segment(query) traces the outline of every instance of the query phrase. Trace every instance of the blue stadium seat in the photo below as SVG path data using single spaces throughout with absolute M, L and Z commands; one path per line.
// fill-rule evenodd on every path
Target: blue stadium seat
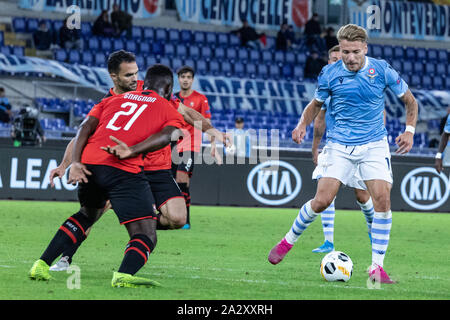
M 182 30 L 180 36 L 180 38 L 181 42 L 188 43 L 190 43 L 192 40 L 192 32 L 189 30 Z
M 145 58 L 141 55 L 137 55 L 136 58 L 136 64 L 137 64 L 139 69 L 142 70 L 146 70 L 146 63 Z
M 147 40 L 156 38 L 155 37 L 154 30 L 152 27 L 142 27 L 142 32 L 143 38 Z
M 303 53 L 298 53 L 297 58 L 297 63 L 300 64 L 304 65 L 306 62 L 307 57 L 305 53 L 301 52 Z
M 410 77 L 410 75 L 406 74 L 402 74 L 401 77 L 409 86 L 411 84 Z
M 56 49 L 54 52 L 54 59 L 61 62 L 65 62 L 67 59 L 67 53 L 65 49 Z
M 96 51 L 100 49 L 100 45 L 99 38 L 95 37 L 90 37 L 88 40 L 88 46 L 89 50 L 93 50 Z
M 275 51 L 274 57 L 274 61 L 281 64 L 284 64 L 285 60 L 285 56 L 283 51 Z
M 96 52 L 94 56 L 94 59 L 95 65 L 99 67 L 105 65 L 107 60 L 107 59 L 106 55 L 102 52 Z
M 413 71 L 413 65 L 411 61 L 405 61 L 407 60 L 403 61 L 403 68 L 402 68 L 404 73 L 411 74 Z
M 383 47 L 383 58 L 389 61 L 391 61 L 394 55 L 392 46 L 386 45 L 384 46 Z
M 294 65 L 293 75 L 294 79 L 302 81 L 304 77 L 304 68 L 305 67 L 296 65 L 295 67 Z
M 438 59 L 439 61 L 444 63 L 448 63 L 449 58 L 446 50 L 438 50 Z
M 165 56 L 162 56 L 160 59 L 159 63 L 164 65 L 169 66 L 171 65 L 171 59 Z
M 201 49 L 201 55 L 203 59 L 211 59 L 212 57 L 212 52 L 211 48 L 207 46 L 203 46 Z
M 196 65 L 196 73 L 198 73 L 202 75 L 204 75 L 208 72 L 208 68 L 207 64 L 205 60 L 201 59 L 202 60 L 197 60 Z
M 176 53 L 177 57 L 182 59 L 186 58 L 188 54 L 188 50 L 187 45 L 183 44 L 185 43 L 180 43 L 178 44 L 177 44 L 175 48 L 176 48 Z
M 214 53 L 215 58 L 221 60 L 225 58 L 225 49 L 222 47 L 216 47 L 215 50 L 215 55 Z
M 257 67 L 257 73 L 258 77 L 265 79 L 268 77 L 269 73 L 269 71 L 267 65 L 263 64 L 258 64 Z
M 175 56 L 175 45 L 171 43 L 165 43 L 164 48 L 164 55 L 168 57 L 171 57 Z
M 164 48 L 162 43 L 160 42 L 153 42 L 152 45 L 151 49 L 153 54 L 158 55 L 162 55 L 164 52 Z
M 273 62 L 272 61 L 273 59 L 272 54 L 269 50 L 263 50 L 262 53 L 262 62 L 267 63 Z
M 180 40 L 180 32 L 178 30 L 174 29 L 170 29 L 169 32 L 169 41 L 172 42 L 179 42 Z
M 402 60 L 392 60 L 391 67 L 392 65 L 393 69 L 401 73 L 403 73 L 404 72 L 402 66 L 403 68 L 403 65 L 401 61 Z
M 285 64 L 282 68 L 282 73 L 283 77 L 287 79 L 291 79 L 293 75 L 293 70 L 292 65 L 288 64 Z
M 113 46 L 112 44 L 113 51 L 116 51 L 124 49 L 125 46 L 123 40 L 118 38 L 113 40 Z
M 416 59 L 416 49 L 412 47 L 407 47 L 405 51 L 406 57 L 407 59 L 412 61 Z
M 63 21 L 61 20 L 52 20 L 51 23 L 51 27 L 54 32 L 59 32 L 60 29 L 63 25 Z
M 280 68 L 279 66 L 275 64 L 271 64 L 269 67 L 269 73 L 271 78 L 275 79 L 279 79 L 280 75 Z
M 260 60 L 260 51 L 255 49 L 251 49 L 249 52 L 249 57 L 250 61 L 254 63 L 258 63 Z
M 217 40 L 218 45 L 220 46 L 227 47 L 229 43 L 229 35 L 226 33 L 218 33 Z
M 438 61 L 438 51 L 435 49 L 428 49 L 427 52 L 427 62 L 432 62 L 434 63 Z
M 416 55 L 417 60 L 422 61 L 420 62 L 424 62 L 427 58 L 427 56 L 426 49 L 424 48 L 418 48 L 416 49 L 417 57 Z
M 183 67 L 183 63 L 182 59 L 178 58 L 173 58 L 171 62 L 171 66 L 173 71 L 176 72 L 182 65 Z
M 230 77 L 232 75 L 232 71 L 233 72 L 231 63 L 227 61 L 222 61 L 220 65 L 221 67 L 221 71 L 222 75 L 227 76 L 225 77 Z
M 82 64 L 90 66 L 92 65 L 94 61 L 94 57 L 91 51 L 83 51 L 82 54 Z
M 252 62 L 251 63 L 247 63 L 245 66 L 247 76 L 250 76 L 250 78 L 254 78 L 256 75 L 257 71 L 256 64 Z
M 189 57 L 193 59 L 198 59 L 200 56 L 200 48 L 198 46 L 194 45 L 192 45 L 191 47 L 190 45 L 189 52 Z
M 209 64 L 209 73 L 214 75 L 218 75 L 220 71 L 220 66 L 218 61 L 216 60 L 211 60 Z
M 194 31 L 193 36 L 194 38 L 194 42 L 197 44 L 201 44 L 205 42 L 205 37 L 206 39 L 205 33 L 201 31 Z
M 446 71 L 446 64 L 442 63 L 438 63 L 437 65 L 436 63 L 436 73 L 441 76 L 444 75 L 445 75 Z
M 421 76 L 418 75 L 418 74 L 414 74 L 411 76 L 410 83 L 411 81 L 411 86 L 416 88 L 420 88 L 421 86 Z
M 137 50 L 137 41 L 133 40 L 126 40 L 125 45 L 126 50 L 132 52 L 136 52 Z
M 149 42 L 145 41 L 140 41 L 142 42 L 138 42 L 139 52 L 141 54 L 147 54 L 151 52 L 151 50 Z
M 381 46 L 379 45 L 372 45 L 371 47 L 371 51 L 370 55 L 375 58 L 379 59 L 383 57 L 383 51 Z
M 11 53 L 16 56 L 19 57 L 24 57 L 25 53 L 25 51 L 24 47 L 20 46 L 12 46 L 12 51 Z
M 195 60 L 191 58 L 186 58 L 188 59 L 184 59 L 184 65 L 190 66 L 190 67 L 194 68 L 195 71 L 196 69 L 196 64 Z
M 92 26 L 90 22 L 82 22 L 80 28 L 81 26 L 81 33 L 83 37 L 90 37 L 88 36 L 92 35 Z
M 248 60 L 249 54 L 248 50 L 245 48 L 239 48 L 238 51 L 238 59 L 241 61 L 246 62 Z
M 226 50 L 226 55 L 227 59 L 232 60 L 236 60 L 237 56 L 237 52 L 235 48 L 233 47 L 228 47 Z
M 19 33 L 27 32 L 26 31 L 26 22 L 25 18 L 20 17 L 18 18 L 13 18 L 12 20 L 12 24 L 14 32 Z
M 287 53 L 286 51 L 285 58 L 285 62 L 289 64 L 295 64 L 296 62 L 296 58 L 294 53 L 290 51 L 288 51 Z
M 69 53 L 68 59 L 70 63 L 80 63 L 81 59 L 80 51 L 76 50 L 70 50 Z
M 432 82 L 431 77 L 427 75 L 423 75 L 422 78 L 422 87 L 424 87 L 426 89 L 431 89 L 432 87 Z
M 438 90 L 443 90 L 444 88 L 444 84 L 443 77 L 439 75 L 437 75 L 432 78 L 433 85 L 433 89 Z
M 446 90 L 450 90 L 450 75 L 446 75 L 445 79 L 444 77 L 445 88 Z
M 148 55 L 145 59 L 147 68 L 153 65 L 158 63 L 158 61 L 156 57 L 152 55 Z
M 131 35 L 132 38 L 136 40 L 141 40 L 143 35 L 143 31 L 141 27 L 137 26 L 132 26 Z
M 209 45 L 215 46 L 217 43 L 216 33 L 214 32 L 206 32 L 205 42 Z
M 30 18 L 29 17 L 26 21 L 26 32 L 31 33 L 32 33 L 38 29 L 39 25 L 39 23 L 38 19 Z
M 394 58 L 401 59 L 405 58 L 404 57 L 404 52 L 403 48 L 399 46 L 395 46 L 394 49 Z
M 100 45 L 102 50 L 108 52 L 110 52 L 112 48 L 112 44 L 110 39 L 108 38 L 101 38 L 100 41 Z
M 240 46 L 241 43 L 240 38 L 235 35 L 230 35 L 229 38 L 229 45 L 234 47 L 239 46 Z
M 165 29 L 161 28 L 157 28 L 155 31 L 155 38 L 157 41 L 161 41 L 163 42 L 167 41 L 167 33 Z
M 425 71 L 427 74 L 434 75 L 436 71 L 436 67 L 434 63 L 428 62 L 429 63 L 425 63 Z
M 422 61 L 415 61 L 413 65 L 413 69 L 414 73 L 418 73 L 419 74 L 423 73 L 424 68 L 423 65 Z
M 236 62 L 234 65 L 234 75 L 238 77 L 241 77 L 245 75 L 245 68 L 244 64 L 240 62 Z

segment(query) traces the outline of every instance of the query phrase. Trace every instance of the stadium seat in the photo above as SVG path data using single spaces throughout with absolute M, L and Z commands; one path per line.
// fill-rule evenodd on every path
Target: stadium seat
M 216 33 L 214 32 L 206 32 L 205 38 L 206 44 L 207 44 L 211 46 L 215 46 L 217 43 Z
M 216 59 L 220 59 L 220 60 L 225 58 L 225 49 L 222 47 L 217 47 L 216 46 L 214 55 Z
M 160 41 L 163 42 L 167 41 L 167 33 L 165 29 L 161 28 L 156 28 L 155 33 L 155 37 L 156 41 Z
M 297 58 L 297 63 L 300 64 L 304 65 L 306 62 L 307 57 L 305 53 L 301 52 L 303 53 L 298 53 Z
M 126 50 L 132 52 L 136 52 L 137 50 L 137 44 L 136 46 L 137 41 L 133 40 L 126 40 L 125 45 Z
M 205 41 L 205 33 L 201 31 L 196 31 L 193 33 L 194 41 L 197 44 L 203 44 Z
M 226 50 L 226 55 L 227 59 L 231 60 L 235 60 L 237 58 L 237 54 L 236 49 L 232 47 L 228 47 Z
M 289 64 L 295 64 L 296 60 L 295 54 L 293 52 L 289 51 L 287 52 L 286 53 L 285 58 L 285 62 Z
M 444 88 L 444 84 L 443 77 L 441 75 L 437 75 L 433 77 L 432 76 L 433 89 L 438 90 L 443 90 Z
M 198 46 L 194 45 L 192 45 L 191 47 L 190 45 L 189 52 L 189 57 L 193 59 L 198 59 L 200 56 L 200 50 Z
M 274 60 L 275 62 L 280 64 L 284 64 L 285 60 L 285 56 L 283 51 L 281 51 L 277 50 L 276 52 L 275 50 L 274 56 Z
M 414 74 L 411 76 L 410 83 L 411 81 L 411 86 L 416 88 L 420 88 L 421 86 L 421 76 L 417 75 L 418 74 Z
M 106 64 L 107 59 L 106 55 L 102 52 L 96 52 L 94 56 L 94 61 L 96 66 L 100 67 Z
M 137 55 L 136 58 L 136 64 L 137 64 L 139 69 L 144 70 L 146 69 L 145 60 L 145 58 L 141 55 Z
M 404 71 L 403 69 L 403 65 L 401 61 L 401 60 L 392 60 L 391 65 L 393 68 L 395 70 L 401 73 L 405 72 Z
M 220 66 L 218 61 L 214 59 L 209 62 L 209 73 L 214 75 L 218 75 L 220 71 Z
M 146 63 L 146 66 L 149 67 L 153 65 L 158 63 L 158 61 L 156 57 L 152 55 L 148 55 L 145 59 Z
M 403 74 L 401 74 L 401 78 L 409 85 L 411 84 L 410 77 L 411 76 L 405 73 Z
M 407 47 L 405 51 L 406 57 L 406 59 L 413 61 L 416 59 L 416 49 L 412 47 Z
M 171 57 L 175 56 L 175 45 L 171 43 L 165 43 L 164 48 L 164 55 L 168 57 Z
M 89 50 L 93 50 L 96 51 L 100 49 L 100 45 L 99 38 L 95 37 L 90 37 L 88 40 L 88 46 Z
M 234 36 L 233 34 L 229 36 L 229 45 L 234 47 L 239 46 L 240 46 L 241 43 L 240 38 L 235 35 Z
M 386 45 L 384 46 L 383 47 L 383 58 L 388 61 L 391 61 L 394 55 L 392 46 Z
M 131 37 L 136 40 L 141 40 L 143 35 L 143 31 L 141 27 L 137 26 L 133 26 L 131 32 Z
M 248 60 L 249 54 L 248 50 L 245 48 L 239 48 L 238 51 L 238 59 L 241 61 L 246 62 Z
M 444 75 L 445 75 L 446 71 L 446 64 L 442 63 L 438 63 L 437 65 L 436 63 L 436 74 L 441 76 Z
M 427 62 L 431 62 L 434 63 L 438 61 L 438 51 L 435 49 L 428 49 L 426 53 L 427 53 Z
M 12 20 L 12 24 L 14 32 L 19 33 L 27 32 L 26 31 L 26 23 L 25 18 L 20 17 L 18 18 L 13 18 Z
M 255 49 L 251 49 L 249 52 L 249 57 L 250 61 L 254 63 L 258 63 L 260 60 L 260 51 Z
M 227 47 L 229 43 L 229 37 L 227 33 L 219 33 L 217 37 L 217 41 L 218 45 L 223 47 Z
M 450 90 L 450 75 L 448 75 L 444 78 L 445 88 L 446 90 Z
M 371 51 L 370 55 L 375 58 L 379 59 L 383 57 L 383 53 L 382 48 L 380 45 L 372 45 L 371 47 Z
M 236 62 L 234 65 L 234 75 L 238 77 L 240 77 L 244 76 L 245 72 L 245 68 L 243 63 L 239 62 Z
M 417 55 L 416 57 L 418 61 L 423 62 L 427 59 L 427 54 L 425 48 L 419 48 L 417 49 L 416 50 Z
M 293 76 L 296 80 L 302 81 L 304 77 L 304 68 L 305 67 L 296 65 L 295 67 L 294 65 Z
M 404 73 L 411 74 L 413 71 L 413 65 L 411 61 L 408 61 L 404 60 L 403 63 L 403 68 L 402 68 Z
M 401 59 L 405 58 L 404 57 L 404 52 L 403 48 L 399 46 L 395 46 L 394 49 L 394 58 Z
M 446 50 L 438 50 L 438 58 L 439 62 L 448 63 L 449 58 Z
M 169 32 L 169 41 L 172 42 L 178 43 L 180 40 L 180 32 L 178 30 L 174 29 L 170 29 Z
M 91 66 L 94 62 L 94 57 L 91 51 L 86 51 L 82 52 L 82 64 L 85 65 Z
M 220 70 L 223 76 L 230 77 L 232 75 L 232 71 L 233 72 L 231 63 L 227 61 L 222 61 L 220 65 L 221 69 L 220 67 L 221 70 Z
M 184 65 L 190 66 L 190 67 L 194 68 L 195 71 L 196 69 L 196 63 L 194 59 L 188 58 L 184 60 Z
M 269 74 L 271 78 L 275 79 L 279 79 L 280 77 L 280 67 L 276 64 L 271 64 L 269 67 Z
M 125 46 L 123 40 L 121 39 L 114 39 L 113 42 L 112 47 L 114 52 L 115 51 L 116 51 L 124 49 Z
M 196 63 L 196 72 L 200 73 L 198 74 L 204 75 L 208 72 L 208 68 L 207 64 L 205 60 L 198 60 Z
M 183 43 L 177 43 L 175 47 L 176 51 L 176 55 L 178 58 L 185 59 L 187 57 L 188 53 L 187 45 L 186 45 Z
M 67 53 L 65 49 L 56 49 L 54 52 L 54 59 L 61 62 L 65 62 L 67 59 Z
M 101 38 L 100 41 L 100 45 L 102 50 L 106 52 L 110 52 L 112 48 L 111 40 L 108 38 Z
M 16 56 L 19 57 L 24 57 L 25 53 L 25 50 L 23 46 L 12 46 L 12 51 L 11 53 Z
M 39 23 L 38 19 L 30 18 L 29 17 L 26 21 L 26 32 L 31 33 L 32 33 L 38 29 L 39 25 Z
M 267 63 L 271 63 L 273 59 L 272 54 L 269 50 L 263 50 L 262 53 L 262 62 Z
M 171 59 L 165 56 L 163 56 L 159 59 L 159 63 L 164 65 L 169 66 L 171 65 Z
M 151 49 L 153 54 L 158 55 L 162 55 L 164 52 L 164 48 L 162 43 L 160 42 L 153 42 Z
M 425 69 L 426 73 L 430 75 L 434 75 L 436 71 L 436 67 L 434 63 L 428 62 L 426 63 L 425 64 Z
M 59 32 L 60 29 L 63 25 L 63 21 L 61 20 L 51 20 L 51 27 L 54 32 Z
M 269 71 L 267 65 L 263 64 L 258 64 L 257 67 L 257 76 L 264 79 L 267 79 L 268 75 L 269 75 Z
M 282 68 L 282 73 L 283 77 L 287 79 L 291 79 L 293 75 L 293 69 L 291 65 L 289 64 L 284 64 Z
M 155 35 L 154 34 L 154 29 L 151 27 L 143 27 L 142 32 L 143 38 L 147 40 L 152 39 L 154 39 Z
M 250 78 L 254 78 L 256 76 L 257 70 L 255 63 L 247 63 L 245 66 L 246 71 L 245 71 L 247 76 L 250 76 Z
M 426 89 L 431 89 L 432 87 L 432 81 L 430 76 L 428 75 L 423 75 L 422 78 L 422 87 Z
M 80 28 L 81 26 L 81 33 L 83 37 L 88 37 L 92 35 L 92 27 L 91 23 L 87 22 L 82 22 Z
M 181 42 L 186 43 L 190 43 L 192 40 L 192 32 L 189 30 L 182 30 L 180 34 L 180 38 Z
M 171 62 L 171 66 L 173 71 L 176 72 L 182 65 L 183 67 L 183 63 L 182 59 L 178 58 L 173 58 Z
M 140 41 L 142 42 L 138 42 L 139 52 L 141 54 L 145 54 L 143 55 L 150 53 L 151 51 L 149 42 L 145 41 Z
M 212 52 L 211 48 L 207 46 L 203 46 L 201 49 L 201 55 L 203 59 L 211 59 L 212 57 Z
M 413 65 L 413 69 L 414 73 L 418 73 L 419 74 L 423 73 L 424 68 L 423 65 L 422 61 L 415 61 Z
M 80 51 L 76 50 L 70 50 L 69 52 L 68 59 L 70 63 L 74 63 L 75 64 L 80 63 L 81 59 Z

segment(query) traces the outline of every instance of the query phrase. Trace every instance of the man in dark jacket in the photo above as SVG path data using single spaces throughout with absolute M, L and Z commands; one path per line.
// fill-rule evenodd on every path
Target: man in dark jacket
M 59 31 L 59 43 L 61 47 L 61 48 L 70 49 L 74 49 L 83 50 L 83 42 L 81 38 L 81 33 L 80 29 L 74 28 L 69 28 L 67 25 L 67 21 L 68 17 L 64 21 L 62 26 Z
M 260 34 L 256 32 L 256 31 L 253 27 L 249 26 L 248 21 L 244 19 L 243 24 L 243 25 L 240 29 L 232 31 L 231 33 L 236 35 L 240 38 L 241 42 L 241 46 L 246 47 L 246 46 L 255 47 L 259 47 L 259 45 L 254 42 L 260 39 L 263 43 L 265 40 L 265 34 L 263 33 Z
M 119 36 L 124 31 L 126 31 L 126 35 L 129 39 L 131 37 L 132 21 L 133 16 L 124 11 L 120 10 L 119 6 L 115 3 L 113 6 L 113 11 L 111 14 L 111 18 L 112 24 L 116 31 L 116 32 Z

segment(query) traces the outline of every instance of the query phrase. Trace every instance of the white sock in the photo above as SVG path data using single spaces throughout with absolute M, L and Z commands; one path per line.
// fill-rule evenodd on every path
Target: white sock
M 333 201 L 329 207 L 321 213 L 321 221 L 322 223 L 324 236 L 326 241 L 328 241 L 332 243 L 334 242 L 334 231 L 335 209 L 335 202 Z
M 365 217 L 367 225 L 368 231 L 370 234 L 371 232 L 372 224 L 374 216 L 374 210 L 373 203 L 371 198 L 369 198 L 369 200 L 365 203 L 361 203 L 357 201 L 358 205 L 359 205 Z
M 392 226 L 392 214 L 390 210 L 387 212 L 374 212 L 374 218 L 372 224 L 372 232 L 371 230 L 372 238 L 372 263 L 375 263 L 383 268 L 383 263 L 389 242 L 391 226 Z
M 314 212 L 311 208 L 311 200 L 302 206 L 297 217 L 296 218 L 291 228 L 285 237 L 286 241 L 290 244 L 294 244 L 298 239 L 306 228 L 315 220 L 318 214 Z

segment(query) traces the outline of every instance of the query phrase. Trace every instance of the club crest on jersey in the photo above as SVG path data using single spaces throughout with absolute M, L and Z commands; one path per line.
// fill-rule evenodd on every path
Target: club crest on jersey
M 373 83 L 375 82 L 375 77 L 379 74 L 376 74 L 376 72 L 374 68 L 370 68 L 368 71 L 367 77 L 368 76 L 370 78 L 370 82 Z

